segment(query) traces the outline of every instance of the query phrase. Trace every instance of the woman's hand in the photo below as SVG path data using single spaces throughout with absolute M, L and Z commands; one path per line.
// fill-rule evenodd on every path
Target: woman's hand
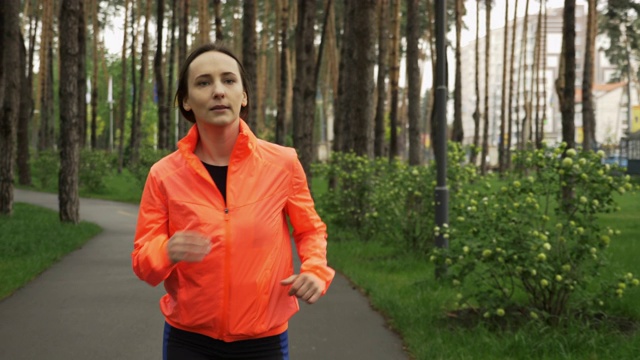
M 169 257 L 174 264 L 180 261 L 193 262 L 201 262 L 207 254 L 211 251 L 211 243 L 210 239 L 197 232 L 189 231 L 183 231 L 177 232 L 169 239 L 167 246 L 167 252 Z
M 291 296 L 296 295 L 299 299 L 303 300 L 309 304 L 315 303 L 322 295 L 325 285 L 323 281 L 311 273 L 303 273 L 299 275 L 295 274 L 281 281 L 282 286 L 292 285 L 288 293 Z

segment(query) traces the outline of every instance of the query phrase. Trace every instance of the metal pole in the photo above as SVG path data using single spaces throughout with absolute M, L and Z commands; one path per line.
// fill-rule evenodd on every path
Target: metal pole
M 437 184 L 435 191 L 435 217 L 436 225 L 442 229 L 448 224 L 448 200 L 449 196 L 446 182 L 447 170 L 446 166 L 447 150 L 447 139 L 446 134 L 447 123 L 446 118 L 447 92 L 446 35 L 446 7 L 445 0 L 436 0 L 435 8 L 436 36 L 436 84 L 435 99 L 437 127 L 435 136 L 437 140 L 436 142 Z M 441 230 L 439 235 L 435 238 L 435 246 L 439 248 L 448 248 L 448 240 L 444 236 L 444 231 Z M 436 278 L 442 277 L 446 271 L 446 265 L 436 267 Z

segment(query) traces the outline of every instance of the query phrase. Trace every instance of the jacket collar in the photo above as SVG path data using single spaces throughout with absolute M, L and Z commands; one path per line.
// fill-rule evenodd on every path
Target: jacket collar
M 245 159 L 251 155 L 256 148 L 257 143 L 257 139 L 244 120 L 240 119 L 239 123 L 240 129 L 239 134 L 231 154 L 230 163 L 237 163 Z M 199 134 L 197 126 L 194 124 L 190 129 L 186 136 L 178 142 L 178 150 L 192 167 L 198 169 L 203 167 L 200 160 L 194 153 L 197 144 L 199 140 Z

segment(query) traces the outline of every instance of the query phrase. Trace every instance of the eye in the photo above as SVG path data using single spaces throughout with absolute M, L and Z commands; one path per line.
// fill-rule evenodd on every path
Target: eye
M 206 80 L 200 80 L 196 82 L 196 86 L 201 87 L 208 86 L 210 83 L 210 81 Z
M 230 85 L 235 83 L 236 81 L 233 79 L 225 79 L 224 82 L 225 84 L 229 84 Z

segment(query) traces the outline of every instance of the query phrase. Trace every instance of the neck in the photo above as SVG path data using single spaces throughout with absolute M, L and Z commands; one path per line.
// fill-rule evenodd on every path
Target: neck
M 198 143 L 195 150 L 195 155 L 202 161 L 208 164 L 220 166 L 227 166 L 230 160 L 231 154 L 239 133 L 239 125 L 237 122 L 231 125 L 222 127 L 203 124 L 197 124 L 199 136 Z

